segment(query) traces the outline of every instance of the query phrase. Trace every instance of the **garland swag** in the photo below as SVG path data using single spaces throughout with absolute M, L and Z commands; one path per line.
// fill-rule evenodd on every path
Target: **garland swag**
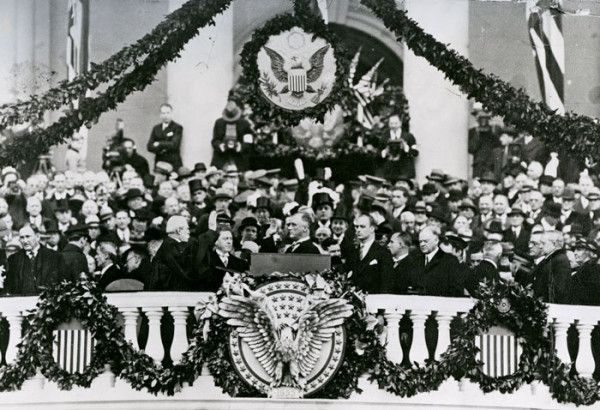
M 462 329 L 439 360 L 406 367 L 387 360 L 385 347 L 380 343 L 384 320 L 368 313 L 365 303 L 365 295 L 354 287 L 345 275 L 330 271 L 319 272 L 326 281 L 333 297 L 346 297 L 354 307 L 354 314 L 346 321 L 347 347 L 345 356 L 336 376 L 312 397 L 319 398 L 347 398 L 354 392 L 361 392 L 357 382 L 364 373 L 381 388 L 402 397 L 433 391 L 449 378 L 466 378 L 478 384 L 483 392 L 498 391 L 509 394 L 525 384 L 537 380 L 551 387 L 553 396 L 557 401 L 585 405 L 595 404 L 600 392 L 596 380 L 571 375 L 569 366 L 556 357 L 551 340 L 545 304 L 534 298 L 531 289 L 516 284 L 488 283 L 480 286 L 480 298 L 464 319 Z M 41 293 L 36 310 L 25 317 L 29 325 L 20 344 L 16 361 L 0 370 L 0 391 L 18 390 L 26 379 L 33 377 L 37 369 L 62 389 L 70 389 L 74 385 L 88 387 L 108 363 L 116 374 L 129 382 L 134 389 L 171 395 L 179 391 L 184 383 L 192 384 L 206 364 L 217 385 L 233 397 L 255 397 L 261 395 L 257 390 L 244 383 L 230 362 L 228 344 L 230 328 L 218 313 L 218 303 L 225 293 L 223 287 L 199 309 L 200 320 L 195 326 L 189 347 L 177 365 L 164 367 L 126 341 L 117 323 L 118 310 L 109 304 L 94 283 L 82 280 L 74 284 L 65 282 Z M 491 325 L 501 325 L 511 330 L 520 341 L 522 352 L 517 371 L 509 376 L 494 378 L 483 374 L 482 364 L 477 358 L 478 348 L 474 342 L 477 336 L 488 331 Z M 70 374 L 59 368 L 52 356 L 53 331 L 58 325 L 77 318 L 92 334 L 96 342 L 91 363 L 83 373 Z M 277 280 L 307 280 L 308 275 L 275 273 L 257 278 L 242 276 L 237 279 L 253 287 Z

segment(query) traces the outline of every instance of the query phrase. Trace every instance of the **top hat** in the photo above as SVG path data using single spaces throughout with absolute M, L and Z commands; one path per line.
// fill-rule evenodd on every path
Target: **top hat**
M 370 212 L 372 203 L 374 202 L 374 198 L 370 196 L 366 195 L 361 195 L 356 206 L 361 211 L 366 213 Z
M 565 188 L 563 192 L 562 199 L 565 200 L 575 200 L 575 193 L 573 189 L 569 188 Z
M 349 219 L 348 219 L 343 206 L 338 206 L 334 211 L 333 215 L 332 216 L 331 221 L 336 220 L 341 220 L 345 221 L 349 224 Z
M 315 209 L 320 206 L 323 205 L 328 205 L 332 207 L 333 207 L 333 201 L 331 197 L 328 193 L 324 192 L 318 192 L 313 195 L 312 200 L 312 205 L 313 209 Z
M 199 179 L 192 179 L 188 181 L 190 192 L 192 194 L 193 194 L 197 191 L 201 190 L 206 191 L 206 190 L 203 185 L 203 181 Z
M 54 212 L 66 212 L 70 210 L 69 203 L 69 201 L 65 198 L 66 199 L 61 199 L 56 201 L 56 207 L 54 208 Z
M 266 197 L 260 197 L 256 199 L 256 209 L 268 209 L 270 212 L 271 210 L 271 202 L 270 198 Z
M 57 221 L 56 221 L 52 219 L 48 219 L 43 221 L 44 228 L 46 233 L 49 234 L 59 233 L 58 225 Z M 5 225 L 4 221 L 0 219 L 0 226 L 3 222 Z M 1 232 L 4 232 L 0 230 L 0 235 L 0 236 L 4 236 Z

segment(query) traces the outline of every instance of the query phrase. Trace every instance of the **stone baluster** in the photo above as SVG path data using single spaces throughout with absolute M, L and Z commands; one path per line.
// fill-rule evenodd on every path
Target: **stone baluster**
M 403 314 L 393 311 L 391 312 L 386 312 L 384 316 L 387 322 L 387 340 L 386 353 L 387 359 L 395 363 L 402 363 L 403 354 L 400 342 L 399 325 L 400 320 Z
M 415 362 L 422 364 L 429 356 L 425 338 L 425 322 L 429 316 L 429 312 L 422 310 L 414 310 L 410 312 L 410 317 L 413 323 L 413 337 L 410 352 L 410 358 L 411 362 Z
M 187 307 L 169 307 L 169 311 L 173 317 L 174 323 L 174 336 L 171 348 L 171 357 L 174 363 L 180 361 L 184 352 L 188 350 L 188 343 L 186 327 L 188 315 L 189 313 Z
M 568 350 L 567 343 L 567 331 L 571 323 L 569 319 L 561 318 L 557 317 L 554 322 L 553 325 L 555 336 L 555 349 L 556 349 L 558 358 L 564 363 L 570 363 L 571 361 Z
M 120 311 L 123 316 L 124 320 L 124 336 L 127 341 L 131 342 L 134 348 L 138 348 L 137 331 L 137 322 L 139 314 L 138 309 L 134 307 L 129 307 L 127 308 L 121 308 Z
M 579 334 L 579 348 L 576 363 L 576 367 L 580 376 L 591 378 L 595 368 L 595 362 L 592 354 L 591 339 L 591 333 L 594 327 L 597 322 L 579 320 L 576 326 Z
M 149 325 L 148 334 L 148 339 L 145 352 L 157 362 L 161 361 L 164 357 L 164 349 L 161 337 L 161 319 L 163 315 L 163 311 L 161 307 L 143 307 L 143 310 L 148 318 Z
M 450 334 L 450 324 L 452 320 L 454 315 L 449 312 L 445 312 L 439 311 L 435 317 L 438 325 L 438 339 L 436 347 L 434 356 L 435 360 L 439 360 L 441 355 L 447 350 L 450 345 L 451 341 Z
M 5 315 L 5 316 L 9 324 L 9 339 L 8 344 L 5 355 L 5 359 L 7 364 L 11 364 L 16 358 L 18 350 L 16 345 L 21 341 L 23 316 L 22 316 L 21 312 L 12 312 Z

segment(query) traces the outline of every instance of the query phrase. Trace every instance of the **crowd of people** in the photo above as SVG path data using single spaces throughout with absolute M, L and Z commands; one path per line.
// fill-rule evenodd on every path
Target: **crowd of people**
M 472 132 L 468 141 L 474 156 L 474 178 L 469 182 L 433 168 L 422 186 L 415 182 L 413 159 L 418 153 L 415 139 L 399 131 L 398 116 L 390 117 L 389 128 L 397 133 L 383 136 L 381 146 L 395 140 L 411 162 L 379 175 L 362 175 L 352 181 L 336 180 L 336 169 L 320 168 L 307 175 L 300 160 L 296 165 L 296 175 L 283 177 L 279 169 L 246 170 L 233 160 L 251 140 L 252 128 L 233 101 L 214 126 L 215 161 L 209 166 L 197 162 L 192 169 L 182 166 L 179 148 L 184 128 L 171 119 L 171 106 L 161 106 L 161 123 L 153 128 L 147 148 L 156 155 L 151 173 L 148 160 L 136 152 L 134 141 L 123 136 L 122 125 L 117 124 L 117 134 L 105 151 L 103 172 L 71 168 L 64 172 L 38 173 L 24 179 L 10 166 L 1 172 L 0 203 L 1 264 L 4 294 L 35 294 L 52 283 L 87 276 L 105 290 L 196 291 L 217 291 L 226 272 L 248 271 L 255 253 L 330 254 L 332 269 L 348 276 L 361 289 L 370 293 L 415 294 L 454 297 L 476 295 L 482 281 L 513 281 L 532 286 L 536 295 L 549 303 L 600 304 L 600 190 L 586 171 L 575 182 L 552 176 L 540 153 L 527 158 L 529 135 L 518 141 L 509 130 L 492 131 L 485 122 Z M 477 155 L 490 155 L 482 163 Z

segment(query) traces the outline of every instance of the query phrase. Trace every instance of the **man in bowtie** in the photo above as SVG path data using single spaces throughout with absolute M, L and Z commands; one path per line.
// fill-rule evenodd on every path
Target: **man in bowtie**
M 48 286 L 59 281 L 60 254 L 41 245 L 39 231 L 34 227 L 30 225 L 25 225 L 19 231 L 19 238 L 22 248 L 8 258 L 6 277 L 4 285 L 4 291 L 9 294 L 14 295 L 34 295 L 39 293 L 43 287 Z
M 160 108 L 161 123 L 155 126 L 152 130 L 150 139 L 147 145 L 148 151 L 156 154 L 155 160 L 155 164 L 161 161 L 171 164 L 175 170 L 182 166 L 182 162 L 180 152 L 180 148 L 183 132 L 183 127 L 172 120 L 172 106 L 168 104 L 163 104 Z

